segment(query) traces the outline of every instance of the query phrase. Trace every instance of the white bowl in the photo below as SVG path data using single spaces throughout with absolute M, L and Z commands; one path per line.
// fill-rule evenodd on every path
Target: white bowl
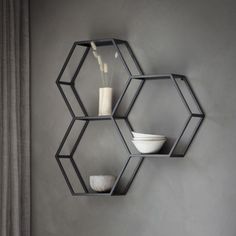
M 162 135 L 158 135 L 150 134 L 140 133 L 134 132 L 132 130 L 132 133 L 135 139 L 136 138 L 164 138 L 166 137 Z
M 166 141 L 166 139 L 161 139 L 163 140 L 132 140 L 133 143 L 137 149 L 140 153 L 147 153 L 145 154 L 152 153 L 158 153 L 158 152 L 162 147 L 163 145 Z
M 161 137 L 154 138 L 156 137 L 153 138 L 149 137 L 143 138 L 139 137 L 141 138 L 132 138 L 132 140 L 138 140 L 139 141 L 140 140 L 147 141 L 151 140 L 150 141 L 165 140 L 167 139 L 164 137 L 163 138 Z
M 115 176 L 111 175 L 97 175 L 93 176 L 90 176 L 90 186 L 92 189 L 93 190 L 97 192 L 107 192 L 111 190 L 115 182 L 116 178 Z

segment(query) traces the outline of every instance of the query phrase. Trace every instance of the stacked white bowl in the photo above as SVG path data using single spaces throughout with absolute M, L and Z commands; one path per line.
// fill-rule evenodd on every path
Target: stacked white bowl
M 153 153 L 158 153 L 166 141 L 167 139 L 165 136 L 161 135 L 148 134 L 142 133 L 132 132 L 133 136 L 132 141 L 135 146 L 140 153 L 146 153 L 144 154 Z

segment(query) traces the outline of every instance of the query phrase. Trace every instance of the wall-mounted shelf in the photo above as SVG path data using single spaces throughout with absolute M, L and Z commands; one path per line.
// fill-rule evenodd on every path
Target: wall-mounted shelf
M 98 40 L 91 40 L 75 42 L 72 47 L 58 77 L 56 83 L 67 106 L 72 117 L 72 120 L 63 138 L 56 154 L 56 159 L 72 195 L 77 196 L 104 196 L 125 195 L 129 189 L 144 159 L 144 158 L 173 157 L 184 157 L 204 118 L 204 113 L 186 77 L 182 75 L 174 74 L 150 75 L 144 75 L 144 74 L 135 57 L 127 41 L 116 39 L 100 39 Z M 184 125 L 181 129 L 178 136 L 168 152 L 166 153 L 150 154 L 132 153 L 122 132 L 118 124 L 118 120 L 122 120 L 125 121 L 129 131 L 134 131 L 129 118 L 130 113 L 139 95 L 146 83 L 150 80 L 162 80 L 167 78 L 171 81 L 187 111 L 188 115 Z M 89 122 L 96 121 L 107 121 L 107 119 L 111 121 L 118 134 L 127 153 L 127 158 L 119 174 L 113 187 L 109 193 L 97 193 L 90 190 L 85 181 L 74 159 L 74 154 L 76 149 L 79 145 Z M 90 49 L 90 45 L 91 41 L 95 42 L 96 46 L 100 47 L 109 46 L 113 46 L 119 55 L 122 64 L 129 77 L 125 84 L 122 92 L 113 108 L 112 115 L 110 116 L 89 116 L 86 108 L 75 87 L 75 81 L 81 69 Z M 71 58 L 76 47 L 85 47 L 85 50 L 79 62 L 75 72 L 69 81 L 63 81 L 62 76 Z M 71 152 L 67 155 L 62 155 L 61 151 L 73 127 L 75 121 L 79 121 L 84 122 L 83 127 L 79 133 Z M 132 80 L 140 80 L 141 82 L 137 88 L 124 115 L 118 117 L 116 113 L 127 92 Z M 84 191 L 80 193 L 75 191 L 61 162 L 62 159 L 68 159 L 70 162 L 81 184 Z M 63 90 L 63 86 L 70 86 L 77 101 L 83 113 L 83 116 L 77 116 L 73 110 L 69 100 Z M 118 192 L 118 185 L 125 171 L 128 167 L 132 159 L 139 158 L 128 181 L 126 182 L 122 192 Z M 187 142 L 181 152 L 177 151 L 181 139 L 185 134 L 193 118 L 198 119 Z M 127 49 L 138 72 L 138 76 L 133 74 L 118 45 L 124 45 Z M 183 82 L 186 89 L 183 91 L 179 84 L 179 80 Z M 195 108 L 191 108 L 193 104 Z
M 184 106 L 188 115 L 183 126 L 180 130 L 179 133 L 170 149 L 167 153 L 149 154 L 131 154 L 132 157 L 141 157 L 139 156 L 148 157 L 184 157 L 196 134 L 205 116 L 203 110 L 198 101 L 185 75 L 173 74 L 169 74 L 153 75 L 138 75 L 130 76 L 130 80 L 127 85 L 127 87 L 124 92 L 121 96 L 120 99 L 116 105 L 118 108 L 122 100 L 125 95 L 132 80 L 136 80 L 137 79 L 142 81 L 134 97 L 132 102 L 128 108 L 125 115 L 125 120 L 129 130 L 134 131 L 131 123 L 129 120 L 129 116 L 136 101 L 140 93 L 145 85 L 148 81 L 161 80 L 166 80 L 167 79 L 171 81 L 173 86 L 176 90 L 180 99 Z M 180 144 L 181 139 L 188 130 L 190 126 L 193 119 L 197 119 L 197 122 L 191 128 L 191 133 L 188 138 L 188 141 L 182 149 L 185 149 L 181 153 L 175 152 Z M 183 82 L 180 87 L 179 81 Z

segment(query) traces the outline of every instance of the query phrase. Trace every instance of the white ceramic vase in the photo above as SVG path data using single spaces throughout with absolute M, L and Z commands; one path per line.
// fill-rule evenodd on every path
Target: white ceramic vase
M 98 111 L 99 116 L 107 115 L 111 115 L 112 113 L 112 88 L 110 87 L 102 87 L 104 88 L 99 88 L 99 113 Z

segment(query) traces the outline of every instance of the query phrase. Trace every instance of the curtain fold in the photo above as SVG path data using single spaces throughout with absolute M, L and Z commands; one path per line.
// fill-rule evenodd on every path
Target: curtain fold
M 28 0 L 1 0 L 0 13 L 0 71 L 0 236 L 30 236 L 30 207 L 31 203 L 30 184 L 30 81 L 29 58 L 29 5 Z

